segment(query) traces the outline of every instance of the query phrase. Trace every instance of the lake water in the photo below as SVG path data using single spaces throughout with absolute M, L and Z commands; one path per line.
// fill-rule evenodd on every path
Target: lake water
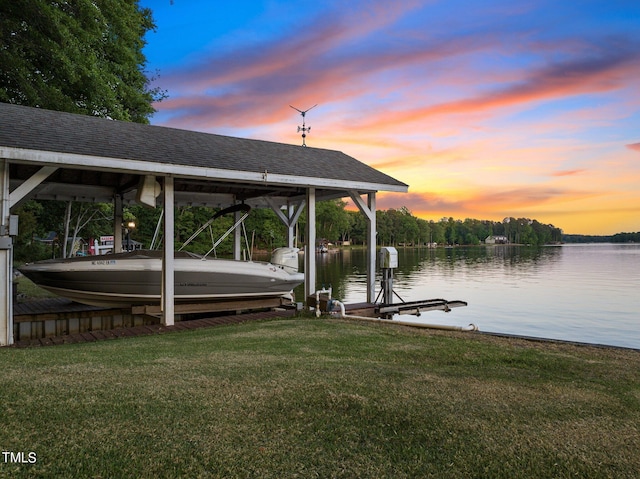
M 523 246 L 492 246 L 425 249 L 398 248 L 399 267 L 394 274 L 394 290 L 406 301 L 438 298 L 467 301 L 469 306 L 454 309 L 449 313 L 434 311 L 422 314 L 419 321 L 465 326 L 473 322 L 482 331 L 628 347 L 640 349 L 640 244 L 577 244 L 536 248 Z M 361 250 L 344 250 L 317 256 L 317 286 L 333 286 L 333 297 L 348 302 L 361 302 L 366 300 L 366 277 L 365 252 Z M 402 316 L 402 320 L 416 317 Z M 376 288 L 380 288 L 379 277 Z

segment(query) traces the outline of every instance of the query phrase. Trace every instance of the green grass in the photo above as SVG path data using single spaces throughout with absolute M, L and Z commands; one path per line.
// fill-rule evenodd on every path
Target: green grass
M 514 478 L 635 478 L 640 468 L 640 352 L 420 330 L 334 320 L 298 319 L 253 323 L 145 337 L 42 348 L 0 350 L 0 445 L 3 451 L 36 452 L 36 464 L 0 464 L 0 477 L 82 477 L 359 478 L 451 477 Z
M 18 293 L 27 300 L 32 299 L 39 299 L 44 298 L 57 297 L 53 294 L 41 288 L 24 276 L 21 276 L 15 280 L 18 286 Z

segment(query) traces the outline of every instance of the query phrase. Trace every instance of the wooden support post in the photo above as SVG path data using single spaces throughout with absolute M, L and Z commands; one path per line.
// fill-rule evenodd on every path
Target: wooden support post
M 367 301 L 371 303 L 375 302 L 376 294 L 375 289 L 376 267 L 377 228 L 376 219 L 376 192 L 372 192 L 368 194 L 368 208 L 370 212 L 367 230 L 368 243 L 367 244 L 368 270 L 367 268 Z
M 293 221 L 293 218 L 295 213 L 295 209 L 294 205 L 290 204 L 287 207 L 287 220 L 288 220 L 286 224 L 287 228 L 287 245 L 290 249 L 294 247 L 295 237 L 295 227 L 297 220 Z
M 350 191 L 350 196 L 358 207 L 361 212 L 367 219 L 367 301 L 373 303 L 376 297 L 375 290 L 376 262 L 377 230 L 376 221 L 376 192 L 369 192 L 366 205 L 360 194 L 356 191 Z
M 0 283 L 0 329 L 0 346 L 13 344 L 13 247 L 12 236 L 18 232 L 10 232 L 10 224 L 11 220 L 10 213 L 12 207 L 16 206 L 22 201 L 28 198 L 29 194 L 58 168 L 53 166 L 46 166 L 41 168 L 30 177 L 21 183 L 13 192 L 8 191 L 10 187 L 9 176 L 9 162 L 0 158 Z
M 287 204 L 287 213 L 286 215 L 272 199 L 265 197 L 266 201 L 271 208 L 275 213 L 283 224 L 287 227 L 288 231 L 287 233 L 288 247 L 295 247 L 295 227 L 303 210 L 305 205 L 305 201 L 302 201 L 297 207 L 292 204 Z
M 13 190 L 10 194 L 10 208 L 13 208 L 19 205 L 23 200 L 27 199 L 29 194 L 38 186 L 59 168 L 55 166 L 44 166 Z
M 173 177 L 169 176 L 164 178 L 164 244 L 162 268 L 162 324 L 169 326 L 174 325 L 175 306 L 174 259 L 174 186 Z
M 10 209 L 9 172 L 9 164 L 5 159 L 0 159 L 0 275 L 0 346 L 4 346 L 13 344 L 13 312 L 12 293 L 13 277 L 12 273 L 13 265 L 13 258 L 12 239 L 9 233 Z
M 306 194 L 307 216 L 306 235 L 305 258 L 305 299 L 314 294 L 316 290 L 316 256 L 315 252 L 316 234 L 316 195 L 315 188 L 309 187 Z
M 119 253 L 123 251 L 122 237 L 123 231 L 123 202 L 122 197 L 119 193 L 114 196 L 114 225 L 113 223 L 114 230 L 113 253 Z
M 288 239 L 289 247 L 298 247 L 296 233 L 296 229 L 298 224 L 299 218 L 306 205 L 306 201 L 302 200 L 297 206 L 289 205 L 288 209 L 289 219 L 289 224 Z
M 241 225 L 234 229 L 233 235 L 233 247 L 234 255 L 233 253 L 234 260 L 238 261 L 242 259 L 241 257 L 242 237 L 242 227 Z M 236 211 L 234 214 L 234 224 L 238 222 L 242 216 L 243 213 L 240 211 Z

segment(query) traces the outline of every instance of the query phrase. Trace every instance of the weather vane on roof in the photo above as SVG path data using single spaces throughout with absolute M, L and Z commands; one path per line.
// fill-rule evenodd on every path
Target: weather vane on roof
M 306 127 L 305 120 L 305 116 L 307 112 L 316 106 L 317 106 L 317 104 L 303 111 L 291 105 L 288 105 L 292 108 L 301 113 L 303 120 L 303 124 L 301 128 L 299 125 L 297 130 L 298 132 L 302 131 L 302 139 L 303 141 L 302 146 L 305 147 L 307 146 L 305 140 L 306 136 L 306 132 L 310 131 L 311 127 Z

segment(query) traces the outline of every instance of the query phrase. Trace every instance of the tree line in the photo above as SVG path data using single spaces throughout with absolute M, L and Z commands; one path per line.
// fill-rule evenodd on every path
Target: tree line
M 579 234 L 563 235 L 563 242 L 570 243 L 636 243 L 640 242 L 640 232 L 622 232 L 611 235 L 581 235 Z
M 552 225 L 543 224 L 534 219 L 509 217 L 501 221 L 481 220 L 468 218 L 463 220 L 446 217 L 437 221 L 421 219 L 413 215 L 407 206 L 398 209 L 376 210 L 377 244 L 393 246 L 456 245 L 477 245 L 483 243 L 490 236 L 504 236 L 507 242 L 512 243 L 538 245 L 561 242 L 562 230 Z M 335 199 L 317 210 L 318 238 L 325 238 L 330 241 L 349 241 L 353 244 L 363 244 L 366 240 L 366 221 L 363 215 L 356 211 L 345 210 L 346 203 Z
M 377 210 L 376 215 L 378 245 L 400 246 L 453 245 L 475 245 L 483 243 L 488 236 L 504 236 L 508 242 L 537 245 L 560 242 L 563 234 L 559 228 L 526 218 L 506 218 L 502 221 L 444 218 L 438 221 L 426 220 L 414 216 L 406 206 L 399 209 Z M 32 201 L 27 202 L 15 211 L 20 219 L 20 232 L 14 243 L 14 253 L 17 261 L 31 261 L 54 256 L 59 257 L 76 254 L 76 247 L 81 238 L 85 242 L 113 234 L 113 205 L 55 201 Z M 316 208 L 316 235 L 319 241 L 337 244 L 347 242 L 353 245 L 365 245 L 367 236 L 366 218 L 360 212 L 347 210 L 347 203 L 341 200 L 319 201 Z M 269 251 L 287 243 L 287 229 L 271 209 L 254 209 L 244 223 L 248 249 Z M 127 238 L 147 248 L 151 246 L 162 210 L 133 205 L 124 208 L 123 221 Z M 175 207 L 175 242 L 179 246 L 195 231 L 210 219 L 217 210 L 204 207 Z M 201 253 L 210 250 L 212 237 L 217 238 L 233 224 L 233 216 L 222 216 L 185 249 Z M 296 230 L 296 242 L 301 246 L 306 244 L 306 211 L 302 212 Z M 219 246 L 215 253 L 225 255 L 232 251 L 232 244 L 229 238 Z M 135 225 L 129 229 L 129 222 Z
M 611 242 L 617 243 L 621 243 L 640 242 L 640 232 L 631 233 L 624 232 L 615 234 L 611 238 Z

